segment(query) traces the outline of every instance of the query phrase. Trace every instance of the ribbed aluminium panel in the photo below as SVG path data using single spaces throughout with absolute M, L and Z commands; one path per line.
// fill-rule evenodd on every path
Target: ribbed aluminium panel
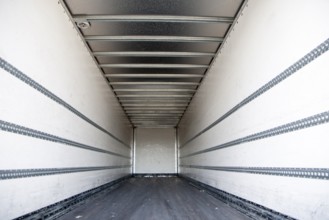
M 201 2 L 193 0 L 173 1 L 166 1 L 158 0 L 150 2 L 145 0 L 133 2 L 112 0 L 108 1 L 95 0 L 97 1 L 84 0 L 83 2 L 75 0 L 63 0 L 62 4 L 70 14 L 72 21 L 91 51 L 91 55 L 94 56 L 121 103 L 126 98 L 133 100 L 139 100 L 146 97 L 151 103 L 153 98 L 172 98 L 172 100 L 185 97 L 189 99 L 193 96 L 215 55 L 219 46 L 223 41 L 236 16 L 243 2 L 242 0 L 233 1 L 221 0 L 208 0 Z M 139 128 L 142 124 L 131 121 L 134 126 Z M 153 125 L 161 124 L 155 118 Z M 188 91 L 189 95 L 181 94 Z M 194 86 L 187 89 L 187 85 Z M 126 116 L 131 117 L 128 111 Z M 177 123 L 171 124 L 174 128 Z

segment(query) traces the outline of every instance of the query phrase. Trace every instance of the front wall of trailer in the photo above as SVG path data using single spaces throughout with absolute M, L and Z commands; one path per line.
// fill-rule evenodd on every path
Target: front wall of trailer
M 118 102 L 73 27 L 62 7 L 55 1 L 10 1 L 0 2 L 0 17 L 2 21 L 0 40 L 0 55 L 1 59 L 0 78 L 0 120 L 1 125 L 0 136 L 0 170 L 10 170 L 18 175 L 14 178 L 5 177 L 2 173 L 0 181 L 0 219 L 11 219 L 36 210 L 82 192 L 109 182 L 131 173 L 131 154 L 132 130 Z M 54 170 L 56 175 L 46 175 Z
M 135 165 L 134 172 L 137 174 L 163 174 L 176 173 L 176 130 L 173 128 L 135 128 L 135 158 L 134 156 Z
M 329 131 L 328 116 L 329 105 L 328 74 L 329 53 L 325 53 L 315 59 L 321 52 L 328 49 L 329 41 L 317 48 L 322 43 L 329 37 L 328 18 L 329 1 L 272 1 L 250 0 L 243 11 L 207 75 L 179 125 L 180 169 L 181 174 L 274 210 L 299 219 L 329 219 L 329 190 L 328 173 L 319 174 L 311 173 L 297 174 L 286 168 L 308 168 L 304 171 L 312 171 L 309 168 L 329 168 L 328 151 L 329 142 L 327 135 Z M 317 50 L 286 72 L 290 77 L 273 79 L 315 48 Z M 288 125 L 289 123 L 315 115 L 318 116 Z M 287 125 L 265 133 L 259 133 L 279 126 Z M 272 83 L 255 93 L 254 92 L 270 81 Z M 288 172 L 293 176 L 286 175 L 283 171 Z

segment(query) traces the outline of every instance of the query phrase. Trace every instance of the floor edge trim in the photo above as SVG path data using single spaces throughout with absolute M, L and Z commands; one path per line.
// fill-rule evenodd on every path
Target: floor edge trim
M 131 177 L 131 175 L 127 175 L 120 178 L 92 189 L 85 191 L 58 202 L 42 208 L 26 214 L 22 216 L 15 218 L 14 220 L 23 220 L 47 219 L 47 220 L 59 218 L 61 216 L 69 212 L 78 206 L 86 202 L 86 200 L 93 198 L 103 193 L 108 192 L 120 186 L 124 182 Z
M 191 178 L 181 174 L 177 176 L 186 181 L 191 185 L 199 189 L 203 190 L 207 193 L 227 204 L 233 208 L 241 212 L 249 217 L 253 219 L 257 219 L 261 218 L 266 219 L 287 219 L 291 220 L 295 218 L 289 216 L 271 209 L 253 202 L 242 198 L 224 191 L 211 186 Z

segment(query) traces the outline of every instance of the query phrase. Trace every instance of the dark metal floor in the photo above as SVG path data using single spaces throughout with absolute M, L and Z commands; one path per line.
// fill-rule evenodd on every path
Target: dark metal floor
M 159 219 L 163 220 L 170 219 L 191 219 L 195 220 L 200 219 L 204 220 L 209 219 L 235 219 L 249 219 L 248 217 L 204 192 L 199 190 L 180 178 L 174 177 L 160 177 L 158 178 L 131 178 L 125 182 L 119 187 L 110 192 L 90 201 L 78 207 L 60 218 L 61 220 L 84 219 L 97 220 L 108 219 L 134 219 L 139 220 Z

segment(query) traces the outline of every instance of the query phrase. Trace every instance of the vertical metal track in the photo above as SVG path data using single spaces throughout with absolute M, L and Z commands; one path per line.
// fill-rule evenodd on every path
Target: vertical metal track
M 179 146 L 178 137 L 178 127 L 176 127 L 175 130 L 175 171 L 178 175 L 179 173 L 179 148 L 178 144 Z
M 135 174 L 136 172 L 136 133 L 135 129 L 136 129 L 134 126 L 133 131 L 133 146 L 132 153 L 133 151 L 132 160 L 133 160 L 132 163 L 132 174 Z

